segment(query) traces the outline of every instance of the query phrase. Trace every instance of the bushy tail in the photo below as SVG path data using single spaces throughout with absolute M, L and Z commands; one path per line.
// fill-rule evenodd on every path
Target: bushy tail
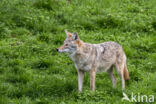
M 125 64 L 124 71 L 124 78 L 125 80 L 129 80 L 129 73 L 126 65 Z

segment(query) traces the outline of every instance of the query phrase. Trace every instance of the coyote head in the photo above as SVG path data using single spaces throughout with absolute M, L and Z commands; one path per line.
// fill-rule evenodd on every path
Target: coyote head
M 78 36 L 76 32 L 72 33 L 71 33 L 66 30 L 65 29 L 66 36 L 67 36 L 63 44 L 63 45 L 58 48 L 57 49 L 58 52 L 66 52 L 71 54 L 77 51 L 81 45 L 81 41 Z

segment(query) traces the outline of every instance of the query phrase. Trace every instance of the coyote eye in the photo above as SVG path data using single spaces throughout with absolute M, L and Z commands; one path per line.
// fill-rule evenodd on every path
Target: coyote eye
M 68 46 L 68 44 L 65 44 L 65 46 Z

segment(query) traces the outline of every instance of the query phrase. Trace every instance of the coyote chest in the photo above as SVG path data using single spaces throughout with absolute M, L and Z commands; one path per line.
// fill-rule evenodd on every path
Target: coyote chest
M 89 63 L 89 62 L 88 58 L 89 60 L 89 55 L 87 54 L 82 54 L 84 55 L 80 54 L 75 54 L 77 55 L 71 56 L 71 57 L 74 62 L 75 62 L 75 66 L 76 68 L 81 70 L 88 71 L 91 69 L 92 65 L 92 63 Z

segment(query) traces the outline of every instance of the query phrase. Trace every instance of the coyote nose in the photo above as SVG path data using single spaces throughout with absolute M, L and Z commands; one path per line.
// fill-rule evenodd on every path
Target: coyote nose
M 59 50 L 57 47 L 56 51 L 58 52 Z

